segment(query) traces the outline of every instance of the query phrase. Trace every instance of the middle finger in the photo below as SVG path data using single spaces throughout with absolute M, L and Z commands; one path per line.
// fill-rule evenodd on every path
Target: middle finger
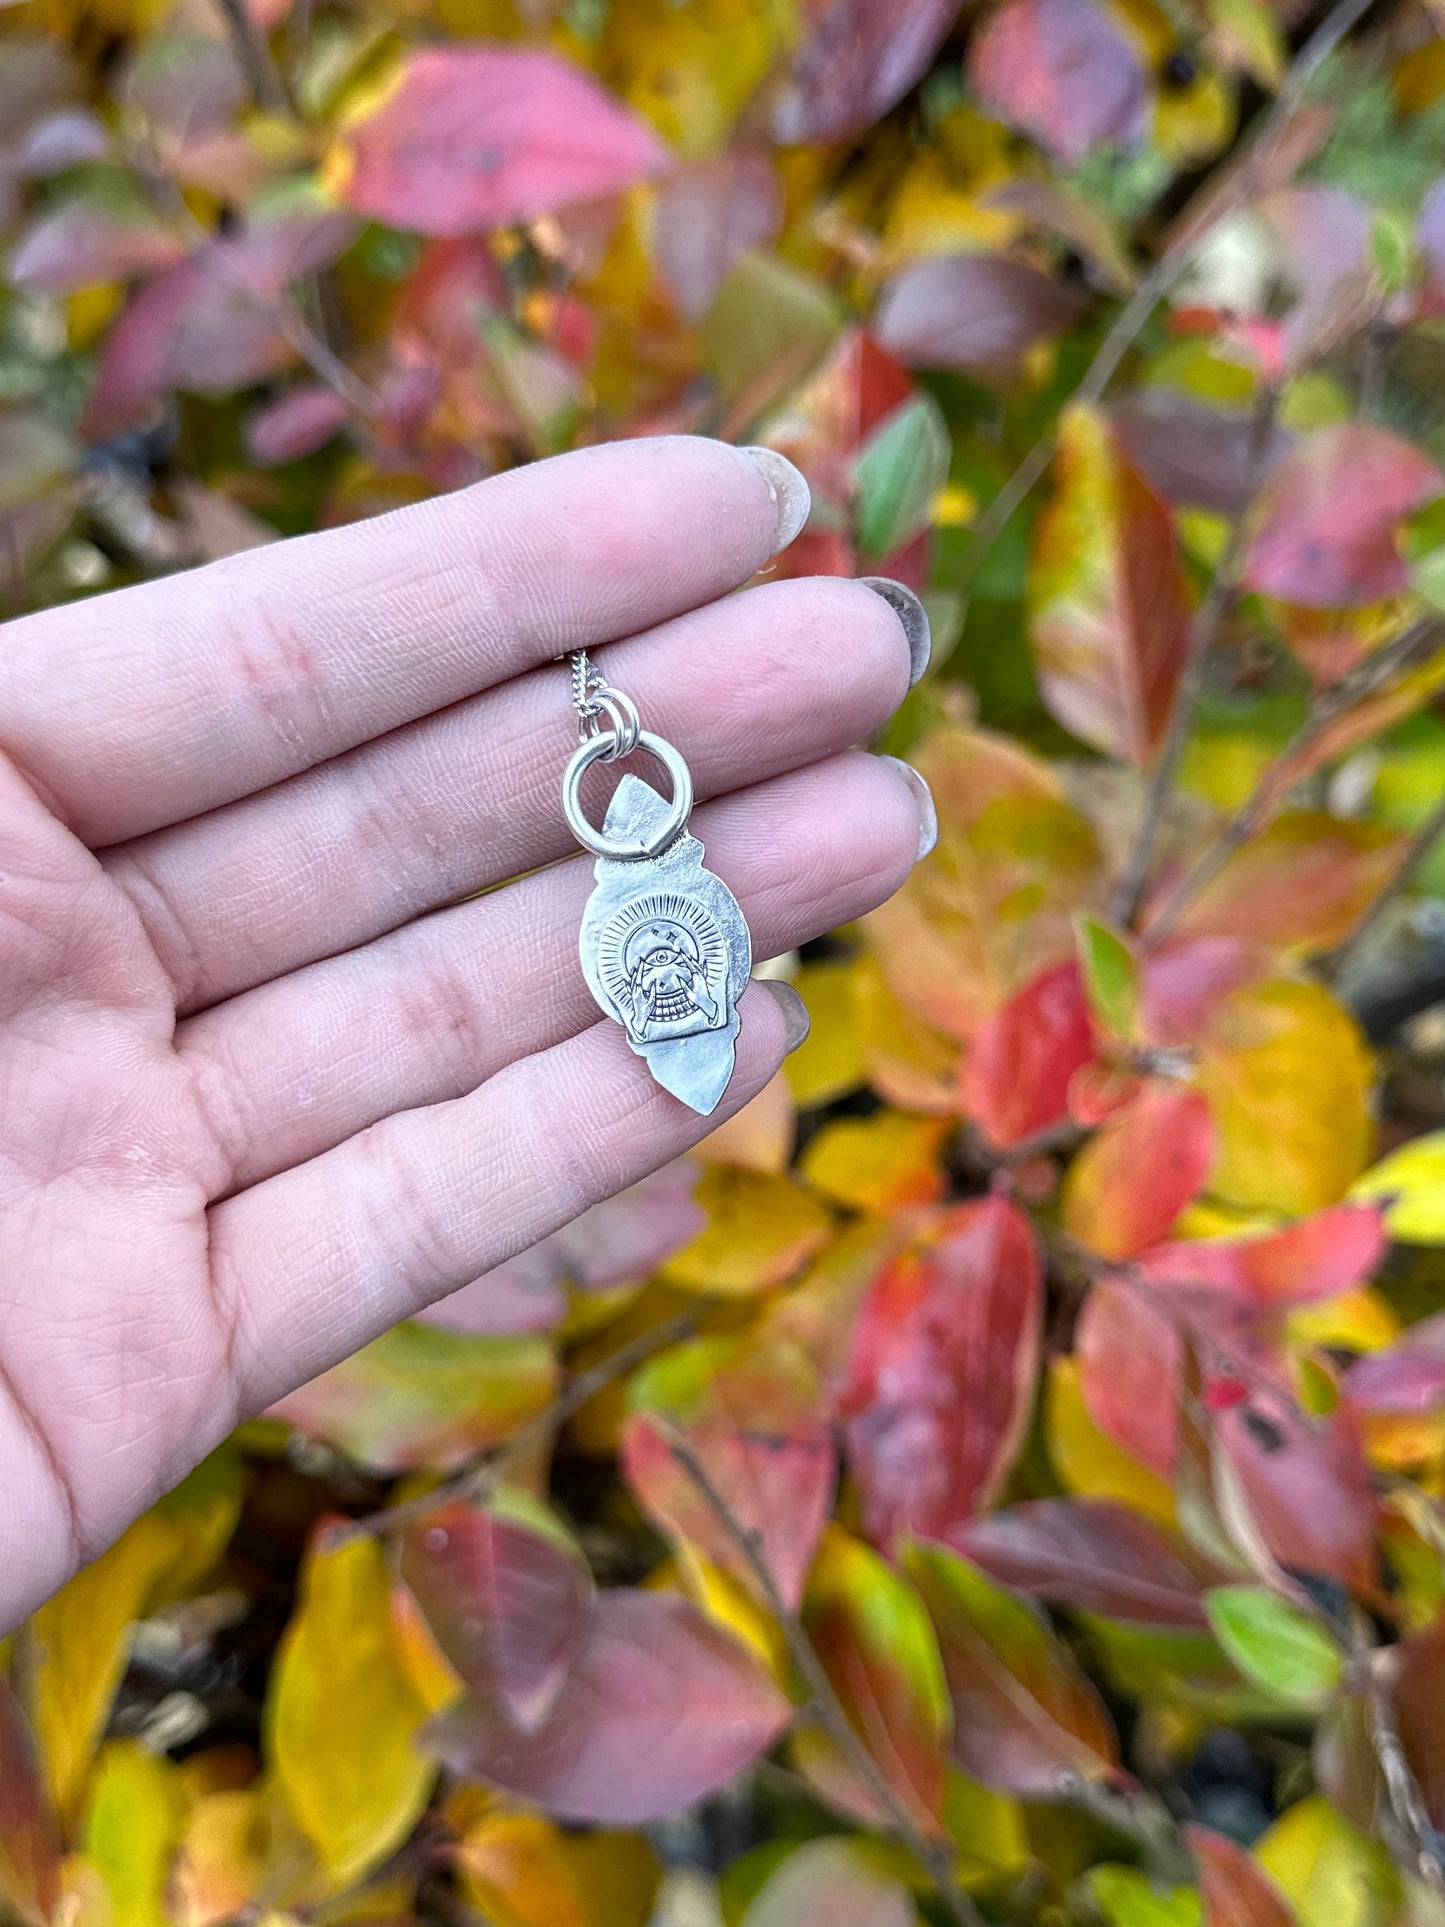
M 515 679 L 224 809 L 100 853 L 108 872 L 134 899 L 184 1011 L 194 1011 L 314 961 L 359 945 L 428 911 L 556 858 L 573 846 L 559 806 L 558 787 L 573 723 L 564 668 L 555 664 Z M 690 762 L 699 798 L 717 794 L 808 763 L 862 740 L 893 711 L 909 683 L 910 646 L 895 608 L 866 585 L 840 578 L 811 578 L 755 588 L 600 652 L 599 667 L 637 702 L 646 727 L 676 743 Z

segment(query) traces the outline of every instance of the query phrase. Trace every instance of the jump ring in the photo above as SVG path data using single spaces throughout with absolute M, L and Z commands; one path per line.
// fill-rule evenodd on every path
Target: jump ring
M 610 689 L 596 697 L 596 706 L 591 719 L 593 725 L 587 732 L 588 738 L 609 732 L 601 719 L 605 715 L 616 744 L 606 760 L 615 760 L 632 753 L 638 746 L 641 734 L 640 716 L 632 699 L 623 692 Z
M 613 760 L 618 753 L 619 733 L 608 729 L 580 744 L 568 763 L 562 782 L 562 809 L 569 827 L 580 844 L 597 856 L 625 862 L 655 858 L 663 852 L 685 826 L 692 807 L 693 787 L 689 766 L 674 745 L 648 731 L 638 731 L 636 746 L 646 750 L 665 766 L 671 781 L 673 793 L 671 808 L 659 828 L 646 837 L 612 838 L 594 828 L 583 814 L 580 796 L 582 778 L 595 761 Z

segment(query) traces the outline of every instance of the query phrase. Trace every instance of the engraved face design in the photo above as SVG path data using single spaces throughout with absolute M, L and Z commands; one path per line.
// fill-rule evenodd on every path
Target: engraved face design
M 599 967 L 607 990 L 632 1039 L 647 1044 L 712 1028 L 726 1021 L 724 989 L 727 960 L 723 941 L 714 919 L 703 905 L 674 891 L 646 895 L 621 908 L 605 927 L 599 940 Z

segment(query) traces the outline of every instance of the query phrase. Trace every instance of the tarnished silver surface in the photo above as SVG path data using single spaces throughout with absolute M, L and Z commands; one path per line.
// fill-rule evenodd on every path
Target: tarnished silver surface
M 658 1082 L 701 1115 L 714 1110 L 731 1078 L 739 1022 L 735 1008 L 748 979 L 751 961 L 750 937 L 740 907 L 727 886 L 703 867 L 703 846 L 684 830 L 658 856 L 628 861 L 599 857 L 595 865 L 597 885 L 584 912 L 580 935 L 580 959 L 590 990 L 604 1012 L 623 1025 L 633 1050 L 644 1057 Z M 621 846 L 652 842 L 671 814 L 671 805 L 640 778 L 629 774 L 620 782 L 606 813 L 603 836 Z

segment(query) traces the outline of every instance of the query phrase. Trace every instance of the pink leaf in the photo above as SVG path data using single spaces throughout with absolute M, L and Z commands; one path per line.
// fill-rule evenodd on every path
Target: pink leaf
M 782 189 L 770 159 L 758 153 L 733 153 L 676 170 L 660 185 L 652 223 L 656 267 L 671 289 L 684 316 L 698 322 L 706 315 L 730 271 L 746 251 L 767 245 L 777 233 L 783 213 Z
M 1263 495 L 1263 521 L 1250 548 L 1246 572 L 1247 586 L 1283 600 L 1318 608 L 1361 606 L 1405 590 L 1409 576 L 1394 541 L 1397 524 L 1445 490 L 1445 475 L 1413 445 L 1369 423 L 1350 421 L 1319 431 L 1286 456 L 1271 476 Z
M 1008 0 L 975 35 L 969 55 L 969 74 L 984 109 L 1033 136 L 1061 162 L 1073 166 L 1098 144 L 1134 145 L 1143 137 L 1148 101 L 1144 71 L 1137 51 L 1112 19 L 1090 0 Z
M 347 404 L 332 390 L 318 383 L 300 385 L 255 412 L 245 425 L 248 450 L 257 462 L 268 465 L 288 463 L 317 451 L 336 435 L 350 417 Z
M 549 53 L 518 48 L 454 44 L 423 49 L 409 55 L 389 93 L 344 132 L 345 152 L 335 180 L 340 200 L 371 217 L 431 235 L 461 235 L 529 219 L 568 204 L 616 193 L 666 166 L 666 154 L 647 127 L 576 66 Z
M 1283 1406 L 1265 1413 L 1256 1401 L 1218 1415 L 1218 1440 L 1232 1467 L 1260 1535 L 1274 1558 L 1291 1570 L 1325 1574 L 1358 1591 L 1368 1591 L 1376 1584 L 1375 1505 L 1370 1473 L 1349 1407 L 1341 1406 L 1328 1420 L 1312 1424 Z
M 1155 1526 L 1121 1505 L 1079 1498 L 1056 1498 L 1027 1502 L 951 1530 L 946 1541 L 1003 1586 L 1049 1602 L 1124 1620 L 1163 1626 L 1203 1626 L 1207 1620 L 1200 1599 L 1211 1578 L 1186 1561 Z
M 8 277 L 12 285 L 58 296 L 108 282 L 128 280 L 176 262 L 186 252 L 183 242 L 157 218 L 142 211 L 112 208 L 97 200 L 75 196 L 35 221 L 16 242 L 9 259 Z
M 786 145 L 847 140 L 860 133 L 898 102 L 925 74 L 960 11 L 961 0 L 891 0 L 884 6 L 876 0 L 833 0 L 805 44 L 774 107 L 773 128 L 775 139 Z
M 1022 263 L 983 253 L 927 259 L 908 265 L 887 284 L 881 296 L 873 330 L 882 346 L 909 366 L 956 367 L 987 372 L 1008 372 L 1035 342 L 1058 337 L 1076 322 L 1086 306 L 1085 298 L 1073 288 Z
M 1310 1303 L 1342 1293 L 1367 1279 L 1382 1259 L 1387 1242 L 1377 1206 L 1342 1204 L 1306 1217 L 1277 1232 L 1256 1237 L 1167 1244 L 1142 1253 L 1138 1267 L 1153 1281 L 1164 1286 L 1194 1287 L 1228 1294 L 1262 1309 Z
M 484 1697 L 496 1696 L 519 1727 L 533 1731 L 550 1713 L 585 1636 L 592 1608 L 592 1582 L 585 1561 L 556 1537 L 502 1512 L 454 1501 L 429 1514 L 406 1532 L 402 1550 L 402 1574 L 444 1653 L 470 1690 Z
M 472 1701 L 447 1712 L 429 1730 L 430 1747 L 453 1771 L 489 1782 L 563 1819 L 606 1826 L 636 1826 L 676 1813 L 729 1780 L 775 1741 L 792 1715 L 789 1704 L 756 1660 L 723 1629 L 683 1598 L 659 1592 L 618 1590 L 599 1594 L 586 1637 L 551 1714 L 533 1733 L 508 1722 L 500 1711 Z
M 1000 1196 L 959 1206 L 941 1216 L 936 1240 L 899 1258 L 874 1285 L 856 1327 L 845 1406 L 847 1450 L 870 1537 L 889 1547 L 905 1533 L 941 1535 L 992 1501 L 1019 1446 L 1032 1404 L 1041 1340 L 1042 1270 L 1036 1238 L 1026 1218 Z
M 1373 1414 L 1402 1414 L 1431 1411 L 1445 1406 L 1445 1354 L 1410 1343 L 1411 1334 L 1407 1333 L 1406 1341 L 1385 1351 L 1357 1359 L 1345 1375 L 1344 1390 L 1353 1408 Z
M 1122 1283 L 1102 1282 L 1092 1288 L 1080 1315 L 1075 1338 L 1084 1398 L 1094 1423 L 1165 1481 L 1173 1478 L 1177 1453 L 1177 1387 L 1181 1358 L 1180 1340 L 1171 1322 L 1153 1305 Z

